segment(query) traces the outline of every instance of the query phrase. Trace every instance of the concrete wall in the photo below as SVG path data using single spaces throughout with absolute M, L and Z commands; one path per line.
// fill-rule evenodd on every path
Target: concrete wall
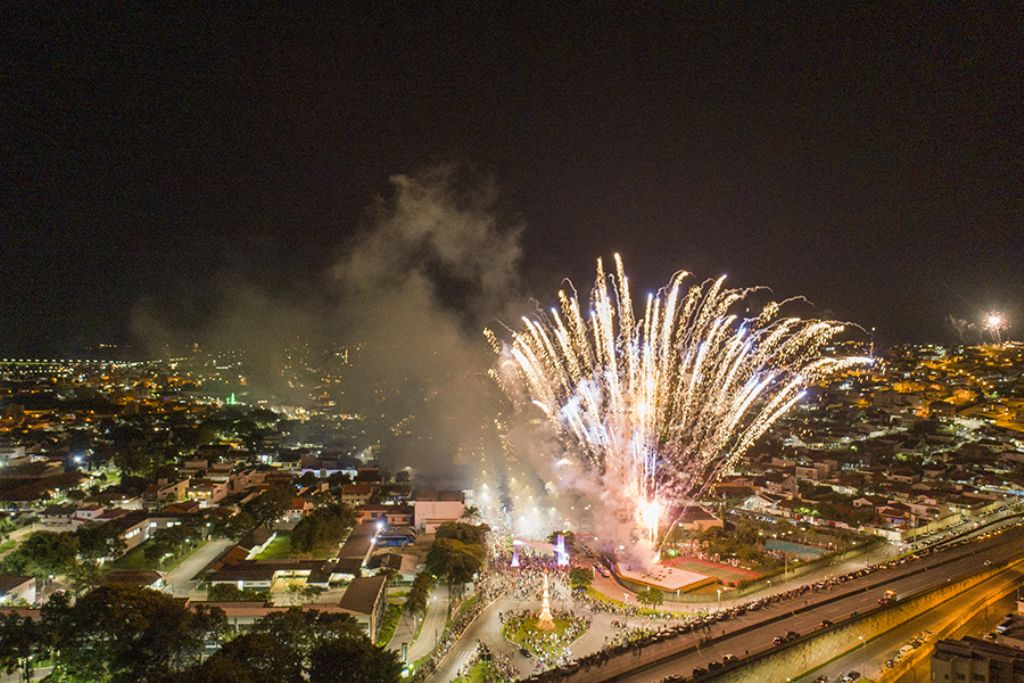
M 930 534 L 956 525 L 965 520 L 963 515 L 958 513 L 954 513 L 923 526 L 910 529 L 901 530 L 899 535 L 902 541 L 906 542 L 910 542 L 922 536 Z
M 465 507 L 463 503 L 458 501 L 414 501 L 414 525 L 419 530 L 425 530 L 429 533 L 433 533 L 438 525 L 445 521 L 454 521 L 460 519 L 464 511 Z
M 1005 591 L 997 591 L 987 595 L 956 614 L 953 619 L 943 625 L 927 645 L 913 650 L 911 654 L 901 659 L 893 669 L 885 670 L 875 683 L 895 683 L 922 660 L 930 657 L 934 650 L 934 642 L 947 637 L 952 633 L 966 624 L 980 612 L 1014 592 L 1014 588 L 1010 588 Z M 1020 565 L 1022 561 L 1014 563 L 1011 567 Z
M 993 569 L 947 585 L 928 594 L 901 601 L 888 608 L 882 609 L 850 623 L 840 624 L 819 635 L 812 635 L 776 653 L 770 652 L 736 671 L 727 673 L 713 679 L 738 683 L 764 683 L 768 681 L 783 681 L 811 670 L 859 646 L 862 638 L 866 642 L 914 617 L 992 575 L 997 569 Z

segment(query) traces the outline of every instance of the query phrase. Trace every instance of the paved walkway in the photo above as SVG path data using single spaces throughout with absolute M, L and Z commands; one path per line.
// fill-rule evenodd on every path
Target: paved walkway
M 428 680 L 432 683 L 446 683 L 454 678 L 476 650 L 478 641 L 484 644 L 493 652 L 510 654 L 520 678 L 529 677 L 540 670 L 536 660 L 522 656 L 516 647 L 505 639 L 501 631 L 500 612 L 524 610 L 538 612 L 540 608 L 540 581 L 535 585 L 537 596 L 523 600 L 506 596 L 499 598 L 486 608 L 468 628 Z M 594 652 L 604 647 L 607 636 L 612 636 L 618 631 L 611 626 L 612 621 L 626 622 L 630 628 L 666 623 L 645 618 L 626 618 L 620 615 L 593 612 L 570 601 L 554 597 L 551 601 L 552 610 L 573 610 L 577 615 L 592 618 L 591 626 L 571 647 L 573 657 L 578 658 Z
M 194 585 L 193 578 L 219 555 L 236 543 L 228 539 L 216 539 L 205 544 L 166 574 L 165 579 L 166 589 L 174 595 L 180 597 L 188 596 L 192 591 Z
M 408 655 L 408 661 L 413 662 L 431 653 L 434 649 L 438 640 L 443 633 L 447 615 L 449 596 L 447 586 L 438 585 L 431 593 L 428 599 L 427 612 L 418 638 L 410 644 Z M 413 635 L 411 631 L 406 631 L 407 637 L 403 640 L 397 632 L 391 643 L 390 649 L 400 649 L 402 642 L 410 642 Z M 408 626 L 413 626 L 410 619 Z

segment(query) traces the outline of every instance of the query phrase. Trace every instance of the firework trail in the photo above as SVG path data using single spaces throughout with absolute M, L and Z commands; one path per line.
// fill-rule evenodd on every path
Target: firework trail
M 588 307 L 584 310 L 575 291 L 559 293 L 561 307 L 537 319 L 522 319 L 523 327 L 504 345 L 488 333 L 503 361 L 498 380 L 514 399 L 517 385 L 525 388 L 528 400 L 546 416 L 587 477 L 596 478 L 619 515 L 644 532 L 644 540 L 656 550 L 666 502 L 698 499 L 775 421 L 803 397 L 806 386 L 830 374 L 869 361 L 859 357 L 822 357 L 820 348 L 844 329 L 841 323 L 780 316 L 780 303 L 770 301 L 755 317 L 743 318 L 729 311 L 756 289 L 730 289 L 723 287 L 724 277 L 683 288 L 689 274 L 679 271 L 659 293 L 648 296 L 641 318 L 635 315 L 627 277 L 617 254 L 614 275 L 606 274 L 600 260 Z

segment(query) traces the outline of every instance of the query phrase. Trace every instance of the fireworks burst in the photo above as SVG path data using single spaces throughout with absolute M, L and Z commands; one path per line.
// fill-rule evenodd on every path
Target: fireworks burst
M 521 381 L 531 401 L 555 427 L 566 450 L 573 455 L 586 476 L 597 479 L 619 515 L 643 531 L 643 538 L 656 550 L 667 502 L 697 499 L 745 450 L 804 395 L 805 386 L 830 374 L 869 361 L 861 357 L 822 357 L 820 348 L 844 329 L 836 322 L 780 317 L 780 303 L 770 302 L 754 317 L 744 318 L 730 311 L 756 289 L 727 289 L 723 278 L 683 288 L 689 273 L 679 272 L 656 294 L 648 295 L 643 316 L 637 319 L 620 257 L 615 255 L 616 274 L 607 276 L 600 260 L 589 306 L 585 312 L 575 291 L 559 293 L 561 308 L 537 319 L 523 319 L 523 326 L 505 346 L 492 340 L 505 361 L 499 379 L 513 398 L 517 393 L 510 381 Z
M 1001 342 L 1002 333 L 1007 329 L 1008 325 L 1006 316 L 1002 313 L 993 311 L 986 315 L 984 321 L 984 328 L 991 334 L 993 339 L 997 344 Z

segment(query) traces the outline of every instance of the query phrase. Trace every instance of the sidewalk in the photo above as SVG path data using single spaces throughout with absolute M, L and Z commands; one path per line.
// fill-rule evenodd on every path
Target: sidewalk
M 431 653 L 434 649 L 438 640 L 443 633 L 447 617 L 448 599 L 448 588 L 444 585 L 437 585 L 428 598 L 427 610 L 418 638 L 414 639 L 414 620 L 408 613 L 403 616 L 387 649 L 400 653 L 403 641 L 409 644 L 407 661 L 411 663 Z

